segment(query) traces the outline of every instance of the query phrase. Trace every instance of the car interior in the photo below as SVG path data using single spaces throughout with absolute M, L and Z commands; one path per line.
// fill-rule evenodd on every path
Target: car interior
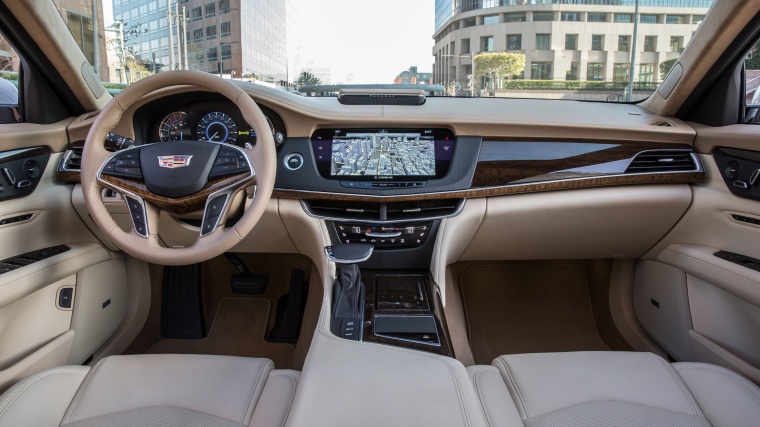
M 51 1 L 0 0 L 0 31 L 20 56 L 18 106 L 3 106 L 0 147 L 0 426 L 324 426 L 751 426 L 760 421 L 760 143 L 760 127 L 752 119 L 760 106 L 746 103 L 744 59 L 760 38 L 760 2 L 744 0 L 717 0 L 659 89 L 641 103 L 618 103 L 527 99 L 430 97 L 407 91 L 348 91 L 337 97 L 308 97 L 197 71 L 161 72 L 138 81 L 112 96 L 96 77 Z M 367 153 L 377 142 L 415 157 L 413 179 L 341 178 L 351 161 L 335 166 L 333 153 Z M 212 142 L 217 131 L 236 136 L 235 144 Z

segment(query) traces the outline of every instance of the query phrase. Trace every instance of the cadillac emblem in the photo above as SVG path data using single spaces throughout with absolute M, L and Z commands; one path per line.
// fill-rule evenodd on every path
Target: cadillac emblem
M 167 156 L 158 156 L 159 166 L 164 168 L 168 168 L 172 169 L 177 168 L 188 166 L 193 155 L 169 155 Z

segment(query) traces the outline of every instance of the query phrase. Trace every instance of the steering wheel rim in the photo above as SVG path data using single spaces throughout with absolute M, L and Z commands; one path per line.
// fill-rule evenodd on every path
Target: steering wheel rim
M 222 254 L 236 245 L 251 231 L 263 214 L 273 191 L 276 172 L 276 148 L 264 115 L 256 103 L 241 89 L 229 81 L 210 74 L 196 71 L 170 71 L 147 77 L 132 84 L 116 95 L 102 110 L 93 124 L 86 139 L 82 156 L 81 177 L 84 198 L 94 222 L 115 246 L 138 259 L 162 265 L 182 265 L 201 262 Z M 157 226 L 159 209 L 145 202 L 145 219 L 149 225 L 147 238 L 136 233 L 133 227 L 128 233 L 119 227 L 107 211 L 101 195 L 103 188 L 111 188 L 125 195 L 124 189 L 98 179 L 102 166 L 114 155 L 105 149 L 103 142 L 106 136 L 118 123 L 123 113 L 133 104 L 152 92 L 167 87 L 188 85 L 215 92 L 224 96 L 238 107 L 247 123 L 251 125 L 257 136 L 257 142 L 252 149 L 239 149 L 246 153 L 255 174 L 250 181 L 246 182 L 247 186 L 255 185 L 253 199 L 239 220 L 232 227 L 224 228 L 222 223 L 214 232 L 198 238 L 192 245 L 181 248 L 168 248 L 160 245 Z M 244 186 L 235 190 L 242 191 Z

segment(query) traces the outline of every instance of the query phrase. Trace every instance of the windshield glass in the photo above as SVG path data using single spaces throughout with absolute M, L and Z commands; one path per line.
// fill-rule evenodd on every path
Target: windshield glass
M 230 0 L 107 0 L 77 3 L 80 10 L 61 8 L 61 13 L 80 48 L 111 92 L 148 75 L 175 69 L 201 70 L 226 78 L 253 82 L 308 96 L 335 96 L 340 88 L 410 88 L 423 90 L 430 96 L 548 98 L 616 102 L 638 101 L 647 98 L 660 84 L 708 13 L 712 0 Z

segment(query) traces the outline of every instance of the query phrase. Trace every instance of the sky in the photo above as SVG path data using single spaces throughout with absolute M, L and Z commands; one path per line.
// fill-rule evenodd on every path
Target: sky
M 352 83 L 391 83 L 400 72 L 416 65 L 420 72 L 431 72 L 433 60 L 432 54 L 434 23 L 434 0 L 292 0 L 296 6 L 298 32 L 295 36 L 300 42 L 301 64 L 313 63 L 315 67 L 331 67 L 333 83 L 346 80 L 346 75 L 353 74 Z M 105 26 L 113 22 L 111 0 L 103 0 Z

